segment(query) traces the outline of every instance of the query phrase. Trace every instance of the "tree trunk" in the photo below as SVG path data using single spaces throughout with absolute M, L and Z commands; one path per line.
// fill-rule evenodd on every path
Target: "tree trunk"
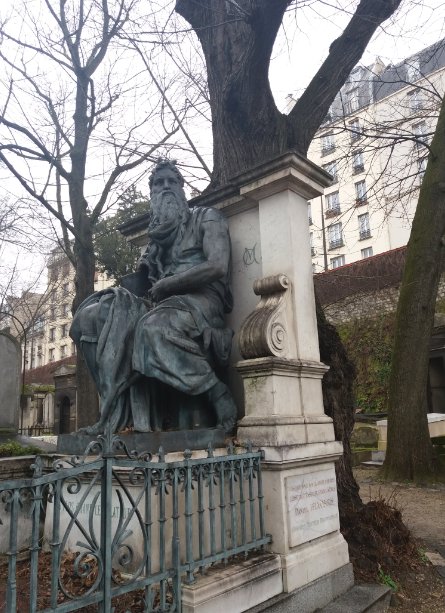
M 76 270 L 75 281 L 76 291 L 75 298 L 73 302 L 73 312 L 75 312 L 82 301 L 94 292 L 95 258 L 91 230 L 87 220 L 85 220 L 85 229 L 82 233 L 83 238 L 82 243 L 76 240 L 74 246 L 74 252 L 76 263 Z M 94 382 L 89 372 L 85 361 L 82 355 L 78 353 L 76 363 L 76 370 L 77 392 L 76 398 L 77 416 L 77 429 L 83 427 L 96 423 L 99 418 L 99 410 L 98 393 Z
M 92 226 L 88 211 L 88 205 L 84 194 L 86 154 L 88 146 L 89 134 L 88 98 L 88 78 L 85 72 L 79 68 L 77 74 L 76 108 L 74 118 L 75 133 L 73 146 L 70 152 L 72 166 L 69 179 L 69 195 L 74 227 L 78 233 L 74 243 L 74 255 L 76 264 L 75 287 L 75 298 L 73 304 L 73 313 L 85 299 L 94 292 L 95 261 Z M 88 426 L 99 420 L 98 392 L 82 356 L 78 353 L 76 365 L 77 397 L 76 401 L 77 413 L 77 428 Z
M 392 479 L 421 481 L 435 472 L 432 444 L 428 432 L 426 391 L 427 387 L 430 339 L 434 320 L 435 305 L 444 256 L 445 212 L 445 102 L 444 98 L 434 137 L 430 147 L 431 151 L 427 167 L 420 191 L 419 198 L 408 245 L 405 267 L 400 290 L 397 313 L 397 322 L 390 377 L 387 451 L 384 467 L 385 476 Z
M 276 156 L 286 148 L 286 117 L 276 109 L 268 79 L 269 62 L 274 42 L 286 8 L 292 0 L 257 0 L 253 2 L 240 1 L 237 5 L 243 9 L 239 12 L 234 5 L 224 0 L 214 0 L 206 5 L 185 0 L 179 0 L 175 8 L 193 27 L 201 43 L 206 61 L 212 120 L 214 147 L 214 164 L 210 189 L 223 184 L 232 176 L 247 168 L 255 166 L 259 162 Z
M 355 480 L 352 470 L 352 453 L 350 445 L 350 439 L 354 424 L 354 406 L 353 383 L 355 376 L 355 370 L 347 355 L 340 338 L 334 326 L 327 321 L 320 303 L 316 297 L 318 329 L 321 361 L 331 367 L 324 377 L 322 387 L 325 412 L 333 419 L 334 428 L 336 439 L 343 443 L 343 455 L 336 464 L 337 482 L 339 501 L 340 518 L 363 507 L 359 492 L 359 488 Z

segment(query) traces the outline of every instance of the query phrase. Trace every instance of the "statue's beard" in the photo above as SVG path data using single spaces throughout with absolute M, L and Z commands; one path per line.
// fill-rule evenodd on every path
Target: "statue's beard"
M 150 241 L 150 245 L 148 249 L 149 278 L 154 281 L 164 276 L 165 259 L 168 252 L 174 253 L 179 249 L 185 228 L 185 223 L 190 215 L 190 211 L 185 197 L 173 191 L 168 192 L 163 192 L 153 197 L 151 201 L 151 216 L 148 228 L 148 234 Z
M 164 228 L 173 227 L 182 222 L 186 218 L 188 211 L 188 206 L 186 200 L 178 193 L 171 191 L 166 192 L 162 192 L 153 197 L 151 203 L 151 217 L 149 225 L 149 233 L 158 229 Z

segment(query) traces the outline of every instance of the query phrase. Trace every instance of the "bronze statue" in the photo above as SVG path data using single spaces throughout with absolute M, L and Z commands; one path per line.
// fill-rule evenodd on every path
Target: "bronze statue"
M 84 357 L 98 389 L 101 402 L 100 421 L 85 430 L 90 434 L 103 432 L 106 423 L 111 421 L 113 432 L 129 426 L 142 433 L 165 428 L 166 401 L 182 406 L 181 411 L 188 411 L 199 405 L 215 415 L 214 424 L 230 434 L 236 421 L 236 407 L 229 390 L 216 373 L 228 363 L 233 332 L 225 327 L 224 316 L 232 307 L 230 284 L 230 238 L 227 224 L 219 210 L 203 207 L 189 209 L 183 189 L 183 178 L 172 161 L 160 160 L 150 176 L 151 207 L 148 229 L 149 245 L 139 261 L 138 273 L 147 283 L 148 292 L 140 298 L 124 287 L 111 288 L 95 293 L 82 303 L 75 315 L 70 334 Z M 184 420 L 179 419 L 179 428 Z

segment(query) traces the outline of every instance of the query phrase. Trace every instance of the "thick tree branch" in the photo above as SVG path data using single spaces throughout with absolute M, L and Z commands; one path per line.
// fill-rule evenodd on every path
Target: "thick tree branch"
M 293 128 L 294 134 L 298 136 L 298 145 L 306 153 L 310 143 L 327 113 L 336 95 L 347 79 L 350 73 L 361 57 L 368 43 L 380 24 L 390 17 L 398 8 L 403 0 L 362 0 L 342 35 L 331 44 L 328 56 L 288 116 L 288 120 Z M 289 148 L 296 144 L 289 141 Z
M 28 147 L 17 145 L 3 145 L 2 149 L 21 149 L 26 152 L 33 153 L 35 157 L 46 161 L 56 168 L 67 181 L 69 174 L 49 150 L 26 128 L 8 120 L 4 116 L 0 116 L 0 124 L 4 125 L 14 132 L 14 131 L 24 135 L 34 144 L 41 153 L 38 153 Z

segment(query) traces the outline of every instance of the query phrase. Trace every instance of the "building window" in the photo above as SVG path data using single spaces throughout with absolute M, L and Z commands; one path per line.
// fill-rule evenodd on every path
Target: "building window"
M 355 183 L 356 201 L 356 206 L 361 205 L 366 203 L 367 201 L 367 194 L 366 181 L 362 180 Z
M 66 303 L 65 302 L 62 306 L 62 316 L 67 317 L 69 314 L 69 305 Z
M 310 239 L 311 255 L 314 256 L 315 256 L 316 253 L 315 252 L 313 236 L 313 232 L 310 232 Z
M 421 184 L 426 170 L 428 157 L 424 157 L 417 160 L 418 169 L 419 181 Z
M 356 67 L 350 74 L 347 80 L 348 85 L 355 84 L 356 84 L 361 81 L 362 77 L 362 68 L 360 67 Z
M 359 99 L 358 88 L 355 88 L 346 93 L 345 100 L 345 114 L 349 114 L 359 109 Z
M 42 332 L 44 327 L 44 318 L 41 316 L 36 319 L 33 327 L 33 331 L 38 334 Z
M 66 345 L 62 345 L 60 348 L 60 357 L 61 359 L 66 357 Z
M 50 328 L 49 333 L 49 341 L 51 342 L 55 340 L 55 336 L 56 330 L 55 328 Z
M 427 126 L 425 121 L 422 121 L 413 125 L 412 128 L 414 136 L 416 137 L 415 144 L 416 149 L 421 149 L 427 141 Z
M 327 172 L 332 175 L 333 181 L 333 182 L 337 182 L 338 180 L 338 174 L 337 161 L 335 160 L 333 161 L 328 163 L 322 166 L 323 169 Z
M 326 217 L 328 217 L 339 214 L 340 212 L 339 192 L 337 191 L 332 193 L 325 196 L 326 210 Z
M 335 269 L 341 266 L 345 266 L 345 257 L 344 255 L 340 255 L 330 259 L 330 263 L 331 269 Z
M 413 114 L 423 109 L 424 107 L 424 97 L 423 93 L 420 89 L 416 89 L 408 93 L 408 104 L 410 113 Z
M 359 119 L 355 119 L 350 122 L 349 121 L 350 137 L 351 142 L 355 142 L 361 138 L 362 130 Z
M 343 246 L 342 223 L 338 222 L 327 227 L 328 233 L 329 249 L 337 248 Z
M 54 361 L 55 357 L 55 350 L 56 349 L 53 348 L 49 349 L 49 360 L 50 362 Z
M 333 135 L 332 131 L 321 136 L 321 146 L 322 144 L 321 154 L 322 156 L 326 155 L 335 149 L 335 145 L 334 134 Z
M 419 59 L 412 59 L 410 63 L 411 64 L 406 64 L 406 68 L 407 80 L 408 82 L 412 83 L 416 81 L 421 78 L 420 68 L 420 64 Z
M 53 321 L 56 319 L 56 309 L 53 305 L 50 309 L 50 320 Z
M 63 324 L 61 327 L 61 338 L 64 338 L 68 336 L 68 324 Z
M 308 215 L 309 225 L 312 225 L 313 221 L 312 220 L 312 214 L 311 205 L 312 204 L 308 203 Z
M 66 295 L 69 293 L 69 282 L 65 283 L 64 283 L 62 287 L 63 294 Z
M 360 239 L 361 240 L 368 239 L 371 235 L 370 222 L 369 217 L 369 213 L 365 213 L 363 214 L 358 216 L 359 235 Z
M 373 256 L 373 249 L 372 247 L 368 247 L 361 250 L 361 258 L 364 259 Z
M 358 150 L 353 152 L 352 157 L 352 162 L 353 174 L 356 174 L 364 171 L 364 165 L 363 154 L 362 150 Z

